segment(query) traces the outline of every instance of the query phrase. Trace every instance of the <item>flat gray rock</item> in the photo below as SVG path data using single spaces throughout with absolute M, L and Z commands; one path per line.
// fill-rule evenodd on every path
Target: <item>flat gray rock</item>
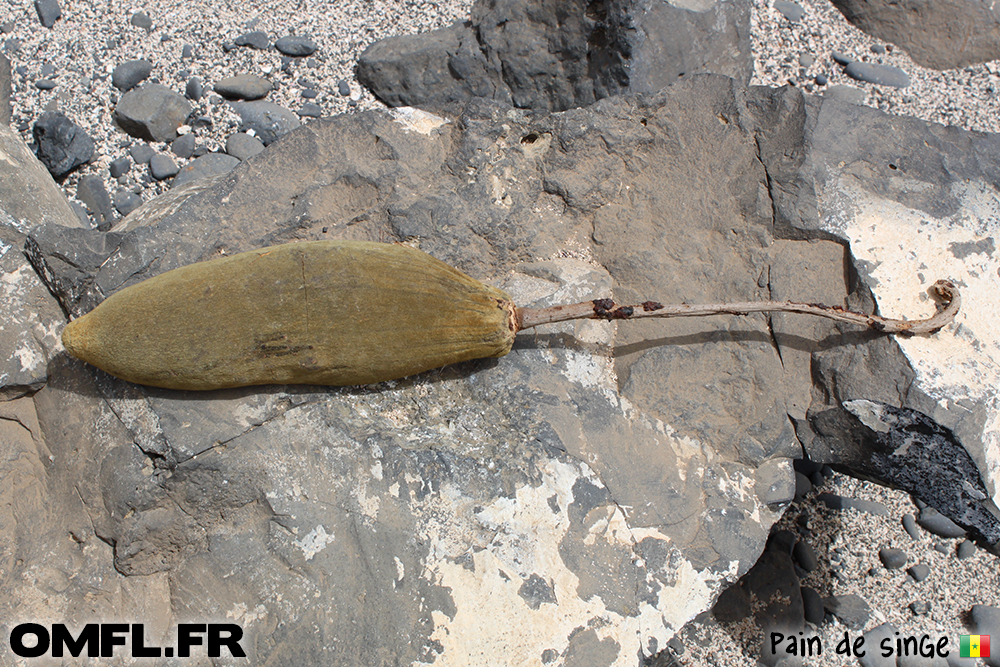
M 240 74 L 235 76 L 226 78 L 219 81 L 214 85 L 214 91 L 226 99 L 255 100 L 265 97 L 272 89 L 271 82 L 263 78 L 247 74 Z
M 173 140 L 178 136 L 177 128 L 184 124 L 192 108 L 183 96 L 160 84 L 145 84 L 124 94 L 116 106 L 114 113 L 114 122 L 131 136 L 149 141 L 163 142 Z
M 226 153 L 242 161 L 263 151 L 265 147 L 261 141 L 253 136 L 241 132 L 232 134 L 227 138 L 225 147 Z
M 115 87 L 124 92 L 130 90 L 149 77 L 152 71 L 152 63 L 146 60 L 139 59 L 126 62 L 116 66 L 112 72 L 112 82 Z
M 303 57 L 311 55 L 317 51 L 318 47 L 311 39 L 305 36 L 288 35 L 280 38 L 274 42 L 275 48 L 281 53 L 288 56 L 299 57 Z
M 229 102 L 230 106 L 241 116 L 241 122 L 240 131 L 245 132 L 251 129 L 265 146 L 275 141 L 283 135 L 296 128 L 301 124 L 295 114 L 289 110 L 273 103 L 264 101 L 254 101 L 250 102 Z
M 180 186 L 195 180 L 228 172 L 240 163 L 239 159 L 229 155 L 218 153 L 209 153 L 194 160 L 179 170 L 171 183 L 171 187 Z
M 901 88 L 907 88 L 910 84 L 909 76 L 900 68 L 874 63 L 867 63 L 859 61 L 851 61 L 845 68 L 845 73 L 853 79 L 879 85 Z

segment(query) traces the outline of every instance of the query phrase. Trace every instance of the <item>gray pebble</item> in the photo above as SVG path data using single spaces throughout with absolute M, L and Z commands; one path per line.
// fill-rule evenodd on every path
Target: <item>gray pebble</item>
M 276 49 L 281 53 L 288 56 L 301 57 L 312 55 L 319 47 L 307 37 L 303 36 L 294 36 L 290 35 L 278 39 L 275 43 Z
M 187 81 L 185 88 L 185 96 L 192 101 L 198 101 L 202 97 L 204 88 L 201 79 L 197 77 L 193 77 Z
M 842 621 L 849 628 L 857 630 L 863 628 L 870 617 L 870 609 L 867 603 L 857 595 L 850 594 L 839 596 L 832 596 L 824 599 L 824 605 L 827 610 Z
M 933 508 L 927 506 L 922 509 L 916 520 L 919 525 L 927 531 L 940 537 L 947 538 L 952 538 L 965 537 L 966 531 L 957 525 L 949 519 Z
M 130 18 L 130 23 L 135 26 L 145 30 L 147 32 L 151 31 L 153 23 L 151 17 L 144 12 L 139 11 L 134 13 Z
M 116 179 L 128 173 L 131 167 L 131 160 L 127 157 L 121 157 L 111 162 L 109 166 L 109 172 L 112 177 Z
M 61 17 L 61 10 L 57 0 L 35 0 L 35 8 L 41 24 L 47 28 L 52 28 L 57 20 Z
M 885 46 L 875 44 L 870 47 L 871 51 L 876 54 L 881 55 L 886 53 L 886 49 Z
M 967 559 L 975 555 L 975 544 L 970 540 L 966 539 L 957 547 L 957 555 L 958 559 L 963 560 Z
M 825 615 L 825 611 L 822 599 L 814 589 L 807 587 L 801 587 L 801 593 L 803 604 L 804 617 L 806 621 L 814 625 L 818 625 L 823 622 Z
M 35 87 L 41 90 L 49 90 L 53 89 L 57 86 L 56 82 L 50 79 L 39 79 L 34 82 Z
M 143 81 L 151 74 L 152 68 L 152 63 L 146 60 L 139 59 L 126 62 L 115 67 L 112 73 L 112 82 L 115 87 L 122 91 L 126 91 L 130 90 Z
M 267 49 L 270 44 L 269 38 L 266 32 L 260 31 L 253 31 L 241 35 L 234 40 L 234 44 L 238 46 L 247 46 L 260 50 Z
M 155 150 L 147 144 L 143 143 L 138 143 L 133 145 L 129 149 L 129 153 L 132 159 L 135 164 L 147 164 L 151 158 L 155 155 Z
M 184 97 L 163 85 L 149 83 L 132 90 L 125 94 L 118 103 L 114 112 L 114 119 L 117 125 L 131 136 L 149 141 L 171 141 L 177 137 L 177 128 L 185 123 L 191 111 L 191 106 Z
M 921 582 L 929 576 L 930 568 L 926 564 L 918 563 L 907 569 L 907 573 L 917 582 Z
M 93 215 L 98 228 L 102 230 L 110 227 L 113 219 L 113 209 L 110 196 L 106 189 L 102 178 L 95 175 L 86 175 L 81 177 L 77 185 L 76 198 L 83 202 Z
M 799 471 L 794 471 L 795 481 L 795 493 L 794 498 L 796 502 L 801 502 L 807 493 L 808 494 L 812 489 L 812 483 L 808 477 Z
M 297 117 L 289 110 L 267 101 L 253 101 L 251 102 L 229 102 L 230 106 L 241 116 L 241 131 L 253 130 L 255 134 L 266 146 L 285 134 L 301 125 Z
M 149 170 L 152 177 L 156 180 L 161 181 L 171 177 L 177 175 L 180 170 L 174 161 L 170 156 L 163 154 L 156 154 L 151 159 L 149 163 Z
M 182 48 L 182 53 L 181 57 L 186 60 L 193 58 L 193 52 L 194 50 L 192 44 L 184 44 Z
M 936 543 L 933 548 L 940 553 L 944 555 L 950 555 L 950 550 L 947 544 L 941 543 Z
M 901 88 L 907 88 L 910 84 L 910 80 L 906 72 L 899 68 L 885 65 L 855 61 L 848 64 L 845 69 L 845 73 L 853 79 L 879 85 Z
M 214 90 L 225 98 L 241 100 L 256 100 L 264 97 L 272 90 L 272 85 L 268 80 L 248 74 L 239 74 L 221 80 L 214 85 Z
M 830 508 L 839 510 L 852 509 L 879 516 L 887 516 L 889 513 L 885 505 L 880 503 L 860 499 L 850 498 L 828 493 L 823 493 L 816 496 L 818 500 Z
M 907 561 L 907 555 L 903 550 L 896 548 L 884 548 L 879 550 L 879 558 L 883 565 L 888 569 L 898 569 L 904 566 Z
M 807 572 L 813 572 L 818 566 L 818 561 L 814 550 L 810 544 L 804 540 L 799 540 L 795 545 L 792 551 L 793 558 L 800 567 Z
M 827 76 L 823 74 L 817 74 L 814 79 L 815 83 L 819 86 L 823 86 L 827 84 L 829 80 Z
M 115 203 L 115 207 L 122 216 L 127 215 L 142 205 L 143 202 L 140 196 L 124 188 L 117 191 L 114 198 Z
M 845 66 L 854 61 L 847 55 L 840 52 L 834 51 L 831 55 L 832 59 L 837 63 L 843 66 Z
M 320 106 L 312 103 L 304 103 L 298 111 L 298 116 L 307 117 L 318 118 L 322 116 L 322 110 Z
M 864 633 L 864 647 L 879 647 L 884 639 L 894 640 L 898 628 L 889 623 L 884 623 L 871 629 Z M 864 656 L 859 657 L 858 662 L 863 667 L 896 667 L 896 661 L 894 657 L 883 657 L 880 651 L 867 649 Z
M 774 8 L 780 12 L 787 20 L 794 23 L 800 21 L 805 15 L 804 9 L 796 3 L 785 0 L 774 0 Z
M 33 134 L 37 148 L 37 157 L 55 178 L 60 178 L 79 166 L 90 160 L 94 153 L 95 145 L 93 140 L 84 129 L 59 112 L 47 111 L 40 116 L 33 126 Z
M 815 63 L 815 57 L 810 54 L 804 53 L 799 56 L 799 64 L 803 67 L 807 68 L 811 66 Z
M 194 160 L 184 167 L 171 183 L 171 188 L 208 176 L 226 173 L 239 164 L 239 160 L 233 156 L 217 153 L 209 153 Z
M 337 85 L 339 94 L 344 97 L 349 97 L 351 93 L 350 84 L 345 80 L 340 80 Z
M 902 524 L 905 531 L 909 534 L 912 539 L 919 539 L 920 534 L 918 530 L 916 520 L 913 514 L 908 513 L 902 517 Z
M 915 615 L 920 616 L 925 615 L 929 613 L 931 609 L 930 603 L 923 601 L 915 601 L 909 605 L 911 612 Z
M 304 89 L 301 93 L 301 97 L 308 99 L 314 99 L 318 96 L 318 92 L 313 89 Z
M 245 133 L 235 133 L 227 138 L 225 146 L 225 152 L 230 155 L 242 161 L 263 151 L 264 147 L 263 143 L 258 139 Z
M 170 144 L 171 152 L 178 157 L 184 159 L 190 158 L 193 154 L 196 146 L 196 137 L 191 133 L 180 136 Z

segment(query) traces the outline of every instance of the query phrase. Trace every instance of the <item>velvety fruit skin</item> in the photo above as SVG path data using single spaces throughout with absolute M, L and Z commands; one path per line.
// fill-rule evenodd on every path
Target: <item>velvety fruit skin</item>
M 115 293 L 92 311 L 68 324 L 63 333 L 63 344 L 71 354 L 122 379 L 163 388 L 197 390 L 267 384 L 357 385 L 394 379 L 469 359 L 502 356 L 509 352 L 515 335 L 514 306 L 505 292 L 483 284 L 420 251 L 406 246 L 353 241 L 317 241 L 284 244 L 178 268 Z

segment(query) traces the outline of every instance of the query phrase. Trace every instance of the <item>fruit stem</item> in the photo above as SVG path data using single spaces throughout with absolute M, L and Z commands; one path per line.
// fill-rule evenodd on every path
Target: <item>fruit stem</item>
M 686 304 L 666 305 L 652 301 L 630 306 L 617 305 L 612 299 L 600 299 L 574 304 L 542 308 L 517 308 L 516 317 L 520 331 L 544 324 L 582 319 L 625 320 L 655 317 L 661 318 L 703 316 L 722 314 L 745 315 L 752 312 L 788 312 L 808 314 L 863 326 L 886 333 L 919 334 L 933 334 L 954 320 L 961 306 L 960 292 L 954 283 L 948 280 L 939 280 L 928 288 L 928 292 L 939 302 L 938 312 L 930 318 L 917 320 L 899 320 L 849 311 L 836 306 L 785 301 L 758 301 L 721 304 Z

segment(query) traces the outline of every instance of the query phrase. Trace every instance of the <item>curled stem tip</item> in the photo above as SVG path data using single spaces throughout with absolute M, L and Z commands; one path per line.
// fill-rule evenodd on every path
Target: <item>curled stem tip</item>
M 785 301 L 758 301 L 717 304 L 683 304 L 665 305 L 651 300 L 635 305 L 619 305 L 610 299 L 601 299 L 573 304 L 543 308 L 517 308 L 515 319 L 520 331 L 544 324 L 581 319 L 621 320 L 655 317 L 661 318 L 705 316 L 721 314 L 745 315 L 754 312 L 788 312 L 808 314 L 863 326 L 882 332 L 910 334 L 935 333 L 954 320 L 961 306 L 961 295 L 956 285 L 950 280 L 939 280 L 927 289 L 939 302 L 938 312 L 930 318 L 914 320 L 893 319 L 849 311 L 837 306 Z

